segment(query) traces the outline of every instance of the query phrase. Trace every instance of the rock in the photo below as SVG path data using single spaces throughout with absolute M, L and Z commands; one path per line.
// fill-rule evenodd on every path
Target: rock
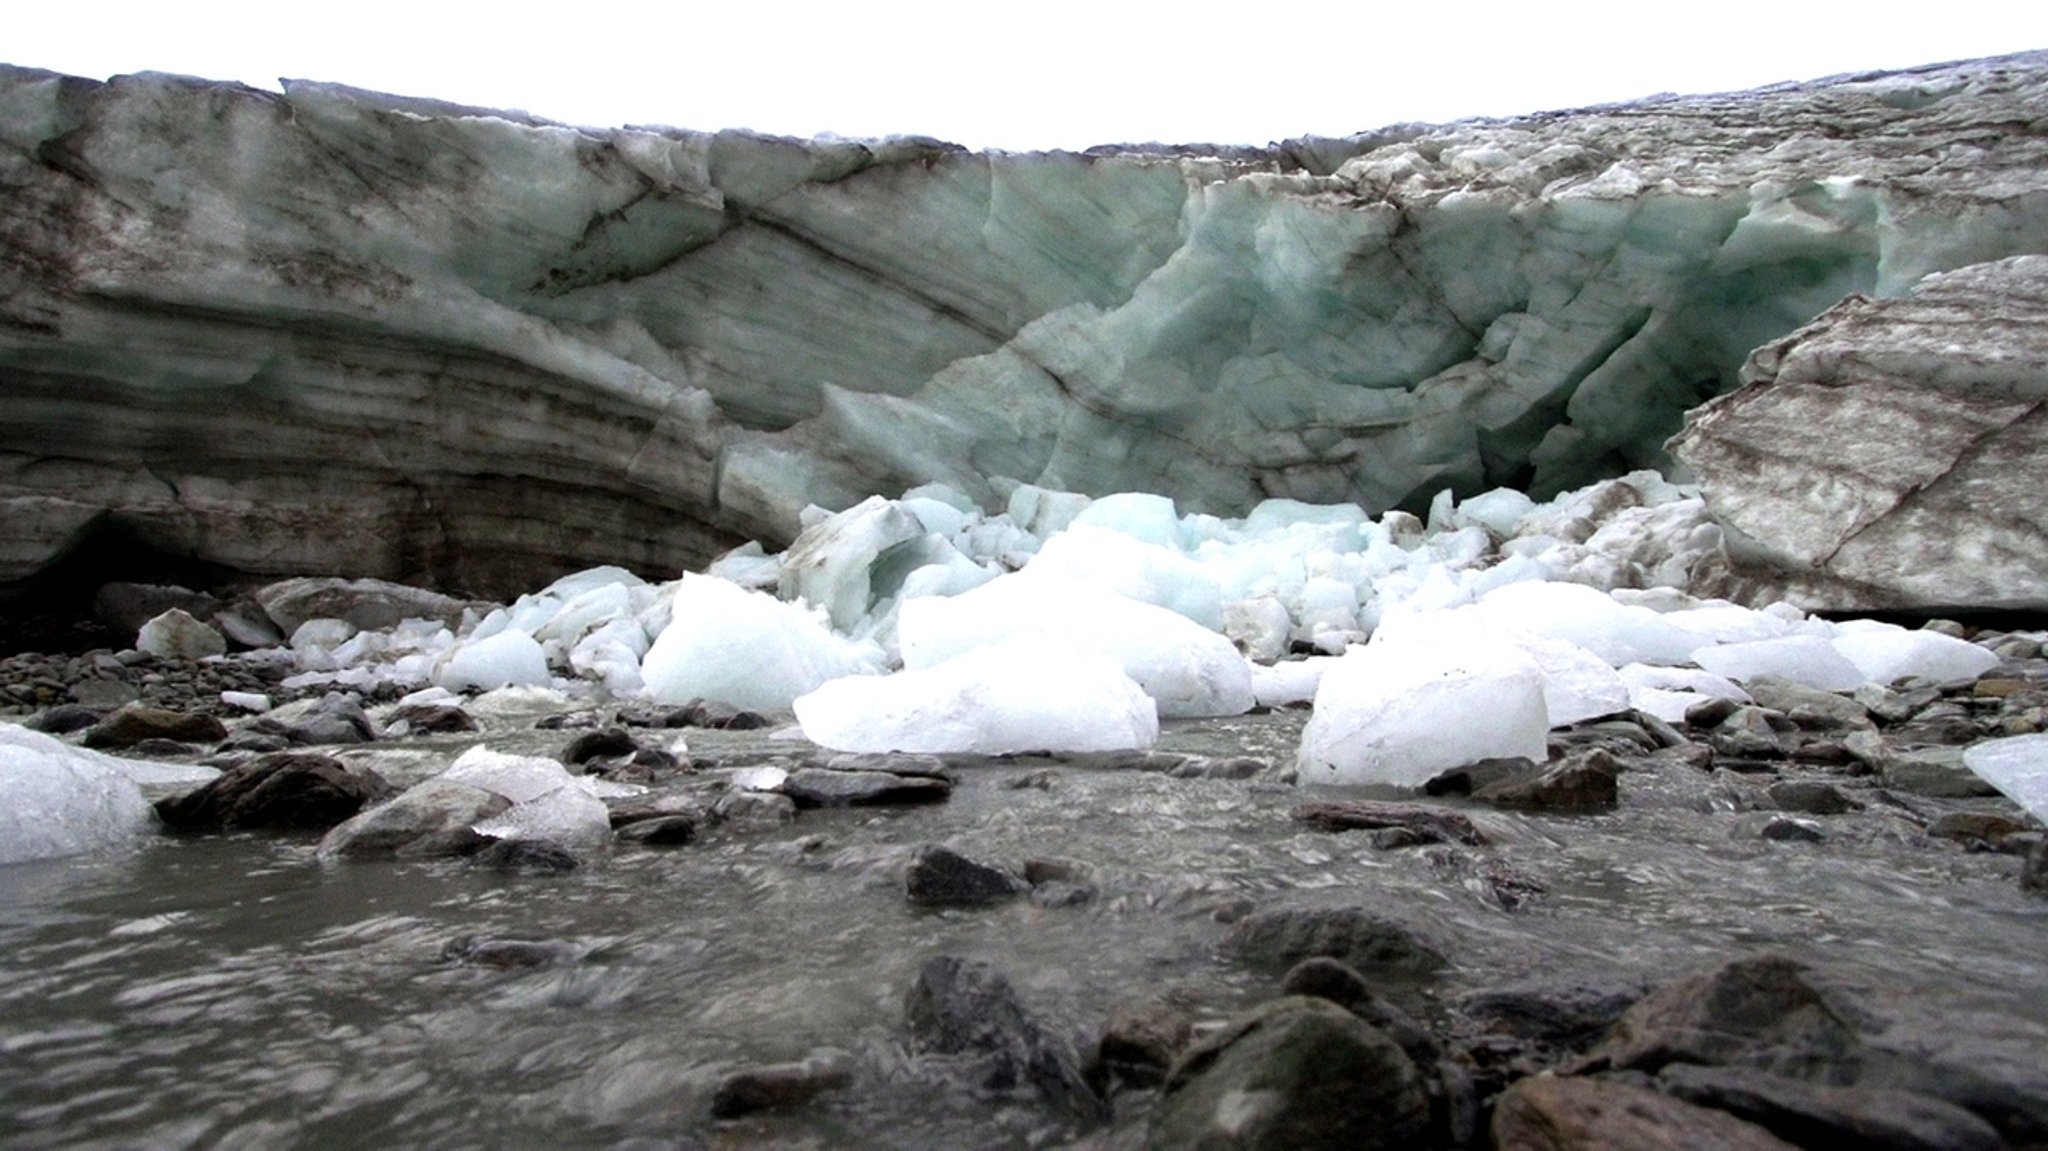
M 98 723 L 104 714 L 101 710 L 79 704 L 63 704 L 46 709 L 23 724 L 31 730 L 52 734 L 67 734 L 87 729 Z
M 2048 579 L 2031 559 L 2048 541 L 2031 514 L 2048 473 L 2040 472 L 2045 422 L 2036 406 L 2048 392 L 2048 343 L 2036 337 L 2035 316 L 2048 317 L 2048 258 L 2025 255 L 1925 277 L 1908 296 L 1851 297 L 1794 333 L 1755 351 L 1742 369 L 1743 389 L 1691 412 L 1671 449 L 1701 480 L 1713 516 L 1748 541 L 1717 582 L 1711 578 L 1697 590 L 1741 599 L 1786 598 L 1810 608 L 1861 611 L 1953 607 L 2037 609 L 2048 605 Z
M 729 730 L 755 730 L 768 726 L 768 719 L 758 712 L 739 708 L 724 702 L 696 699 L 663 714 L 659 725 L 667 727 L 693 727 Z
M 1795 1151 L 1795 1147 L 1764 1129 L 1720 1111 L 1701 1107 L 1631 1084 L 1582 1078 L 1535 1076 L 1515 1083 L 1496 1103 L 1491 1129 L 1495 1151 Z
M 1458 1001 L 1459 1012 L 1491 1031 L 1566 1050 L 1580 1050 L 1598 1040 L 1643 994 L 1641 987 L 1562 982 L 1553 984 L 1540 983 L 1473 993 Z
M 793 821 L 797 815 L 797 807 L 793 800 L 783 795 L 756 791 L 738 790 L 726 793 L 717 800 L 712 809 L 713 816 L 718 822 L 744 827 L 773 827 Z
M 213 743 L 226 738 L 227 730 L 219 720 L 211 716 L 172 711 L 139 703 L 122 706 L 85 731 L 82 741 L 87 748 L 126 748 L 150 739 L 162 739 L 193 743 Z
M 1684 713 L 1685 723 L 1697 728 L 1708 729 L 1716 727 L 1736 713 L 1743 706 L 1739 700 L 1725 697 L 1709 697 L 1687 707 Z
M 2035 843 L 2026 853 L 2020 878 L 2020 885 L 2023 890 L 2038 896 L 2048 896 L 2048 838 Z
M 1869 711 L 1856 699 L 1834 692 L 1820 690 L 1794 681 L 1772 676 L 1758 676 L 1745 681 L 1743 685 L 1758 705 L 1784 714 L 1796 725 L 1807 730 L 1829 730 L 1845 728 L 1867 728 L 1873 726 Z
M 73 702 L 97 710 L 113 709 L 140 700 L 141 692 L 136 686 L 117 679 L 89 679 L 71 685 L 66 693 Z
M 924 962 L 906 999 L 906 1014 L 914 1050 L 973 1058 L 977 1086 L 992 1092 L 1030 1091 L 1077 1115 L 1091 1119 L 1102 1115 L 1102 1102 L 1084 1080 L 1070 1051 L 1027 1009 L 1002 971 L 984 961 L 939 955 Z
M 447 704 L 410 704 L 392 711 L 387 727 L 387 734 L 394 737 L 413 735 L 461 733 L 482 730 L 475 718 L 458 706 Z
M 450 940 L 441 950 L 442 960 L 503 969 L 529 969 L 571 965 L 578 962 L 582 955 L 581 949 L 563 941 L 465 935 Z
M 476 846 L 473 826 L 509 810 L 511 801 L 498 794 L 465 784 L 434 778 L 362 812 L 330 830 L 320 843 L 319 854 L 324 858 L 362 858 L 389 857 L 431 839 L 436 848 L 446 848 L 445 854 L 469 854 L 459 848 Z
M 614 835 L 620 841 L 647 846 L 672 846 L 688 844 L 695 839 L 699 822 L 697 818 L 685 815 L 663 815 L 637 820 L 618 826 Z
M 135 647 L 159 658 L 190 661 L 226 654 L 227 642 L 219 631 L 178 608 L 173 608 L 145 622 L 137 632 Z
M 300 745 L 337 745 L 367 742 L 377 738 L 376 730 L 356 695 L 344 692 L 329 692 L 310 708 L 274 711 L 258 718 L 250 724 L 248 730 L 278 735 Z
M 2025 831 L 2024 825 L 2009 817 L 1991 812 L 1953 811 L 1938 816 L 1927 826 L 1927 834 L 1933 837 L 1951 839 L 1968 842 L 1973 841 L 1996 845 L 2008 837 Z
M 304 753 L 267 754 L 225 770 L 220 777 L 196 790 L 156 802 L 156 812 L 169 828 L 185 831 L 257 829 L 284 831 L 324 831 L 357 814 L 363 807 L 382 799 L 388 790 L 373 777 L 349 771 L 342 763 L 323 755 Z
M 779 790 L 803 807 L 911 805 L 942 802 L 950 797 L 954 785 L 942 778 L 898 775 L 880 771 L 851 771 L 804 768 L 790 774 Z
M 92 603 L 92 613 L 95 619 L 117 634 L 134 635 L 149 622 L 175 609 L 195 620 L 211 620 L 220 603 L 211 595 L 178 586 L 115 581 L 104 584 L 95 592 Z
M 1352 1014 L 1321 999 L 1292 996 L 1268 1003 L 1232 1020 L 1224 1029 L 1192 1046 L 1170 1070 L 1154 1113 L 1146 1146 L 1155 1151 L 1178 1151 L 1183 1148 L 1239 1148 L 1266 1151 L 1393 1151 L 1418 1145 L 1429 1126 L 1430 1110 L 1422 1075 L 1394 1041 Z
M 1169 995 L 1118 1004 L 1112 1011 L 1097 1045 L 1094 1067 L 1100 1075 L 1091 1075 L 1091 1082 L 1119 1081 L 1147 1087 L 1162 1083 L 1167 1072 L 1193 1040 L 1194 1022 L 1190 1009 Z
M 928 907 L 969 907 L 986 905 L 1022 895 L 1029 890 L 1029 884 L 1022 876 L 1005 868 L 975 861 L 943 845 L 928 844 L 918 849 L 906 874 L 906 890 L 911 904 Z
M 561 845 L 543 839 L 519 838 L 493 840 L 467 856 L 471 865 L 506 872 L 528 874 L 560 874 L 576 870 L 582 865 L 578 856 Z
M 1756 832 L 1757 836 L 1765 840 L 1781 842 L 1822 842 L 1826 837 L 1825 833 L 1817 826 L 1808 821 L 1774 816 L 1765 820 Z
M 599 757 L 629 757 L 641 750 L 641 744 L 623 727 L 606 727 L 580 733 L 565 746 L 559 757 L 564 764 L 581 764 Z
M 1282 982 L 1282 994 L 1313 997 L 1331 1002 L 1360 1018 L 1394 1040 L 1418 1067 L 1433 1066 L 1443 1054 L 1437 1041 L 1406 1012 L 1375 994 L 1363 975 L 1339 961 L 1324 956 L 1305 960 L 1288 971 Z
M 1409 834 L 1408 843 L 1455 842 L 1478 846 L 1490 842 L 1465 815 L 1452 809 L 1425 804 L 1363 801 L 1337 801 L 1301 805 L 1294 810 L 1292 818 L 1317 830 L 1331 832 L 1355 830 L 1397 829 Z
M 1880 774 L 1885 786 L 1912 794 L 1940 798 L 1963 798 L 1999 795 L 1996 788 L 1966 767 L 1962 748 L 1916 748 L 1912 749 L 1894 749 L 1882 762 Z
M 1328 957 L 1373 976 L 1410 978 L 1434 972 L 1446 963 L 1443 948 L 1408 924 L 1365 907 L 1287 907 L 1255 911 L 1236 922 L 1223 940 L 1223 953 L 1249 966 L 1283 971 L 1308 958 Z
M 1474 790 L 1472 799 L 1499 807 L 1523 810 L 1572 813 L 1613 810 L 1618 802 L 1618 779 L 1625 766 L 1615 755 L 1603 749 L 1596 748 L 1570 755 L 1532 775 L 1503 779 Z
M 1804 966 L 1788 958 L 1768 955 L 1729 962 L 1702 974 L 1679 980 L 1645 996 L 1624 1014 L 1606 1041 L 1589 1056 L 1589 1067 L 1655 1072 L 1671 1062 L 1719 1064 L 1735 1062 L 1810 1070 L 1845 1063 L 1858 1046 L 1858 1023 L 1841 1004 L 1832 1000 Z
M 847 1052 L 828 1050 L 814 1053 L 802 1061 L 746 1067 L 722 1076 L 714 1091 L 710 1114 L 717 1118 L 733 1118 L 766 1110 L 779 1110 L 800 1106 L 823 1092 L 848 1086 L 853 1080 L 853 1059 Z
M 1768 786 L 1766 791 L 1772 802 L 1784 811 L 1815 815 L 1834 815 L 1863 809 L 1863 804 L 1849 797 L 1833 784 L 1817 780 L 1781 780 Z
M 1747 1068 L 1674 1064 L 1658 1073 L 1657 1087 L 1673 1096 L 1747 1120 L 1800 1147 L 1853 1147 L 1881 1151 L 2002 1151 L 2007 1145 L 1992 1126 L 1965 1108 L 1909 1091 L 1830 1086 L 1802 1082 Z
M 251 596 L 285 635 L 292 634 L 307 621 L 317 619 L 339 619 L 359 630 L 389 630 L 406 619 L 432 620 L 451 628 L 459 627 L 470 603 L 428 590 L 377 579 L 347 579 L 322 577 L 290 579 L 260 587 Z

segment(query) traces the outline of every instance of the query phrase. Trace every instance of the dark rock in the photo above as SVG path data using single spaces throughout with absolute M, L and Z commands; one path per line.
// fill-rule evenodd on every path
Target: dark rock
M 1419 1145 L 1429 1127 L 1430 1107 L 1421 1073 L 1393 1040 L 1349 1012 L 1318 998 L 1288 997 L 1270 1002 L 1232 1020 L 1223 1030 L 1191 1046 L 1167 1075 L 1146 1145 L 1152 1151 L 1180 1151 L 1191 1148 L 1239 1148 L 1266 1151 L 1394 1151 Z
M 768 720 L 761 714 L 721 702 L 697 699 L 665 714 L 660 725 L 671 728 L 686 727 L 732 730 L 755 730 L 768 726 Z
M 1252 912 L 1234 924 L 1222 943 L 1224 953 L 1245 965 L 1282 971 L 1315 956 L 1336 959 L 1372 976 L 1412 976 L 1437 971 L 1445 962 L 1443 950 L 1407 924 L 1364 907 L 1280 908 Z
M 1761 839 L 1779 842 L 1822 842 L 1826 836 L 1820 829 L 1809 822 L 1791 818 L 1780 817 L 1770 819 L 1763 824 L 1758 834 Z
M 1001 970 L 983 961 L 941 955 L 925 961 L 908 995 L 905 1010 L 914 1048 L 923 1052 L 974 1057 L 977 1086 L 994 1092 L 1034 1091 L 1060 1107 L 1090 1119 L 1103 1115 L 1102 1102 L 1084 1080 L 1070 1051 L 1026 1008 Z
M 196 745 L 180 741 L 160 738 L 148 738 L 129 746 L 126 750 L 129 754 L 136 757 L 157 759 L 189 756 L 198 754 L 200 750 Z
M 375 779 L 351 772 L 336 760 L 318 754 L 282 753 L 262 756 L 231 768 L 200 789 L 157 802 L 157 814 L 174 830 L 261 829 L 279 831 L 323 831 L 337 825 L 383 797 L 386 789 Z
M 1324 956 L 1306 960 L 1289 970 L 1282 982 L 1283 994 L 1317 998 L 1331 1002 L 1357 1016 L 1394 1040 L 1418 1066 L 1431 1066 L 1441 1058 L 1442 1050 L 1435 1038 L 1406 1012 L 1375 994 L 1364 976 L 1344 963 Z
M 802 807 L 909 805 L 943 802 L 950 797 L 954 785 L 942 778 L 907 776 L 878 771 L 803 768 L 791 773 L 778 790 Z
M 1612 810 L 1618 803 L 1618 778 L 1624 767 L 1620 760 L 1606 749 L 1595 748 L 1571 754 L 1534 775 L 1503 779 L 1474 790 L 1473 799 L 1505 808 L 1554 812 L 1588 812 Z
M 55 735 L 67 734 L 83 730 L 97 724 L 104 714 L 101 710 L 79 704 L 62 704 L 42 711 L 24 724 L 28 729 Z
M 1293 811 L 1293 818 L 1319 831 L 1340 832 L 1353 830 L 1402 829 L 1417 836 L 1417 842 L 1454 842 L 1472 845 L 1483 845 L 1489 842 L 1464 813 L 1432 805 L 1396 802 L 1340 801 L 1300 805 Z
M 119 708 L 85 731 L 82 742 L 88 748 L 127 748 L 148 739 L 166 739 L 186 743 L 214 743 L 227 737 L 227 729 L 219 720 L 209 715 L 178 712 L 136 703 Z
M 616 827 L 615 838 L 621 841 L 648 846 L 671 846 L 688 844 L 696 838 L 698 823 L 696 818 L 685 815 L 663 815 L 637 820 Z
M 1006 868 L 975 861 L 943 845 L 929 844 L 919 848 L 907 872 L 906 889 L 911 904 L 928 907 L 963 907 L 987 905 L 1024 894 L 1031 886 L 1022 876 Z
M 1684 719 L 1687 724 L 1702 730 L 1714 728 L 1736 713 L 1743 706 L 1739 700 L 1721 697 L 1712 697 L 1690 705 L 1684 713 Z
M 441 951 L 442 960 L 505 969 L 531 969 L 574 964 L 581 958 L 582 950 L 563 941 L 464 935 L 449 941 Z
M 1425 782 L 1422 789 L 1428 796 L 1469 795 L 1478 789 L 1499 781 L 1534 772 L 1538 768 L 1535 761 L 1525 757 L 1485 758 L 1476 762 L 1447 770 Z
M 2022 889 L 2036 895 L 2048 896 L 2048 839 L 2043 839 L 2032 846 L 2026 853 L 2019 882 Z
M 2001 1151 L 2007 1144 L 1992 1126 L 1965 1108 L 1915 1092 L 1809 1084 L 1749 1068 L 1673 1064 L 1658 1073 L 1658 1087 L 1678 1098 L 1728 1113 L 1762 1127 L 1781 1138 L 1807 1148 L 1853 1147 L 1870 1151 Z
M 534 728 L 538 730 L 587 730 L 605 726 L 604 713 L 593 709 L 552 714 L 535 721 Z M 617 721 L 622 724 L 635 725 L 636 721 L 627 717 L 627 713 L 621 711 Z M 638 726 L 658 726 L 658 722 L 637 723 Z
M 1892 751 L 1882 762 L 1880 773 L 1886 787 L 1916 795 L 1939 798 L 1989 797 L 1999 794 L 1990 784 L 1964 766 L 1961 747 L 1940 747 Z
M 502 871 L 529 874 L 558 874 L 576 870 L 581 861 L 570 851 L 550 841 L 534 839 L 504 839 L 492 842 L 469 856 L 472 865 Z
M 745 827 L 773 827 L 796 819 L 797 807 L 794 801 L 784 795 L 750 790 L 735 790 L 722 795 L 714 804 L 712 814 L 717 821 Z
M 1794 1147 L 1764 1129 L 1722 1112 L 1702 1107 L 1628 1083 L 1569 1077 L 1536 1076 L 1519 1081 L 1497 1100 L 1491 1126 L 1494 1151 L 1795 1151 Z
M 1836 730 L 1846 728 L 1870 728 L 1873 724 L 1868 708 L 1853 698 L 1772 676 L 1760 676 L 1744 682 L 1744 688 L 1758 705 L 1783 713 L 1795 726 L 1810 730 Z
M 69 698 L 77 704 L 100 710 L 115 708 L 138 701 L 142 694 L 136 686 L 118 679 L 93 678 L 73 684 L 65 691 Z
M 718 1118 L 733 1118 L 766 1110 L 779 1110 L 798 1106 L 826 1091 L 845 1087 L 853 1081 L 853 1059 L 843 1051 L 816 1052 L 802 1061 L 741 1068 L 722 1077 L 714 1091 L 710 1114 Z
M 1720 755 L 1737 759 L 1768 761 L 1783 759 L 1786 753 L 1785 743 L 1771 717 L 1764 709 L 1753 706 L 1738 706 L 1735 711 L 1713 728 L 1708 737 L 1709 742 Z
M 1466 996 L 1457 1004 L 1461 1013 L 1490 1032 L 1512 1036 L 1563 1050 L 1581 1050 L 1600 1039 L 1644 993 L 1638 986 L 1601 986 L 1565 981 L 1557 984 L 1536 984 L 1490 990 Z
M 480 726 L 474 717 L 457 705 L 419 703 L 398 708 L 391 714 L 387 727 L 388 733 L 395 736 L 404 735 L 446 734 L 479 731 Z
M 1968 842 L 1974 841 L 1995 845 L 2025 830 L 2025 825 L 2007 816 L 1992 812 L 1952 811 L 1938 816 L 1926 828 L 1930 836 Z
M 410 857 L 470 854 L 480 846 L 472 826 L 505 811 L 512 804 L 500 795 L 464 784 L 434 778 L 360 813 L 329 831 L 319 847 L 322 856 L 353 858 L 390 857 L 411 848 Z M 448 849 L 427 851 L 428 846 Z
M 1637 1070 L 1654 1073 L 1671 1062 L 1717 1064 L 1740 1061 L 1785 1073 L 1822 1072 L 1847 1060 L 1858 1047 L 1858 1022 L 1846 1008 L 1826 994 L 1804 965 L 1785 957 L 1768 955 L 1737 960 L 1659 988 L 1626 1011 L 1605 1042 L 1591 1054 L 1588 1067 Z
M 1103 1086 L 1118 1080 L 1140 1086 L 1157 1086 L 1193 1039 L 1194 1017 L 1188 1006 L 1169 995 L 1120 1004 L 1114 1008 L 1098 1041 L 1091 1080 Z
M 905 777 L 940 779 L 950 783 L 958 783 L 958 773 L 948 766 L 944 758 L 934 755 L 906 753 L 836 753 L 814 762 L 810 766 L 836 771 L 849 772 L 870 771 Z
M 219 751 L 263 754 L 282 751 L 292 746 L 291 741 L 281 735 L 245 729 L 233 733 L 219 745 Z
M 1768 796 L 1781 810 L 1816 815 L 1836 815 L 1861 810 L 1864 805 L 1844 794 L 1833 784 L 1816 780 L 1783 780 L 1772 784 L 1767 789 Z
M 394 858 L 404 860 L 465 858 L 473 856 L 499 841 L 493 837 L 483 835 L 471 827 L 459 826 L 444 830 L 432 831 L 399 845 L 390 855 Z
M 251 723 L 248 729 L 282 736 L 297 745 L 336 745 L 374 741 L 378 735 L 358 696 L 345 692 L 329 692 L 311 710 L 294 717 L 262 716 Z
M 558 758 L 565 764 L 576 765 L 600 757 L 629 757 L 642 750 L 640 744 L 625 728 L 613 726 L 586 731 L 571 739 Z

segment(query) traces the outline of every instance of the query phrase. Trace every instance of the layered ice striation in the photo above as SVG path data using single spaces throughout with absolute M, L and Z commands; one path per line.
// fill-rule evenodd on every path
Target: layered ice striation
M 744 538 L 782 548 L 806 527 L 802 513 L 939 481 L 985 512 L 1009 508 L 1015 483 L 1087 495 L 1152 492 L 1190 511 L 1237 518 L 1269 498 L 1420 512 L 1438 490 L 1525 489 L 1538 498 L 1635 467 L 1657 466 L 1684 410 L 1735 385 L 1745 356 L 1855 291 L 1894 297 L 1928 273 L 2048 248 L 2048 145 L 2013 126 L 2039 118 L 2048 58 L 2031 55 L 1761 90 L 1224 151 L 1105 147 L 1085 154 L 978 154 L 926 139 L 804 141 L 662 129 L 600 130 L 299 80 L 274 93 L 153 73 L 97 82 L 23 69 L 0 69 L 0 175 L 12 209 L 0 218 L 1 583 L 106 547 L 158 550 L 256 572 L 385 575 L 508 595 L 594 561 L 665 573 L 699 565 Z M 944 527 L 917 516 L 869 525 L 878 551 Z M 1495 531 L 1518 511 L 1507 495 L 1468 510 L 1476 531 Z M 1017 524 L 1040 535 L 1074 512 L 1053 499 Z M 852 601 L 811 597 L 798 564 L 790 587 L 845 625 Z M 1324 632 L 1368 631 L 1373 622 L 1330 609 Z M 1130 528 L 1146 513 L 1137 500 L 1097 513 Z

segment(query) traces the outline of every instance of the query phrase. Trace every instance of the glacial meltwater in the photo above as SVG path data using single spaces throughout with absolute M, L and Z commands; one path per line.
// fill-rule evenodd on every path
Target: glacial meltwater
M 2025 1068 L 2048 1048 L 2048 1005 L 2039 965 L 2048 904 L 2019 890 L 2016 858 L 1927 838 L 1923 811 L 1869 794 L 1865 811 L 1828 819 L 1820 842 L 1763 839 L 1744 778 L 1648 757 L 1622 777 L 1619 810 L 1583 816 L 1516 815 L 1451 799 L 1494 842 L 1378 849 L 1368 834 L 1316 832 L 1291 817 L 1300 803 L 1337 796 L 1285 782 L 1305 712 L 1168 723 L 1162 750 L 1263 759 L 1271 768 L 1248 779 L 1196 778 L 1027 757 L 963 767 L 948 802 L 907 808 L 810 808 L 786 823 L 713 825 L 682 847 L 624 846 L 566 875 L 505 874 L 456 861 L 321 863 L 311 840 L 249 834 L 152 839 L 131 853 L 0 867 L 0 1145 L 9 1148 L 987 1148 L 1057 1146 L 1088 1136 L 1089 1126 L 1024 1092 L 993 1093 L 960 1072 L 958 1057 L 919 1053 L 908 1039 L 904 998 L 922 962 L 940 953 L 987 959 L 1008 974 L 1027 1006 L 1084 1059 L 1113 1007 L 1171 993 L 1212 1021 L 1276 991 L 1278 975 L 1218 955 L 1229 922 L 1256 907 L 1358 903 L 1399 918 L 1442 947 L 1450 962 L 1439 975 L 1381 989 L 1426 1022 L 1442 1025 L 1474 991 L 1535 984 L 1640 989 L 1731 956 L 1781 950 L 1866 980 L 1893 1019 L 1899 1044 L 1963 1039 L 1962 1058 Z M 1068 897 L 929 911 L 906 900 L 905 870 L 918 845 L 943 841 L 980 860 L 1064 860 Z M 738 1067 L 797 1060 L 827 1048 L 845 1053 L 853 1080 L 801 1104 L 729 1120 L 709 1114 L 715 1084 Z M 745 765 L 800 763 L 813 749 L 770 733 L 689 732 L 700 778 Z M 481 741 L 501 750 L 554 754 L 570 733 L 533 730 L 533 716 L 491 719 Z M 545 941 L 508 967 L 449 951 L 463 937 Z M 428 748 L 439 763 L 480 738 L 471 735 L 378 743 L 375 756 Z M 1121 1130 L 1141 1121 L 1153 1094 L 1133 1089 L 1112 1098 Z

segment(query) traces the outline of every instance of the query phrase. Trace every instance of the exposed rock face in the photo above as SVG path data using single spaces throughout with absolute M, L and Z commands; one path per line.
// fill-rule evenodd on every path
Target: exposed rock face
M 1903 299 L 1850 298 L 1791 335 L 1760 348 L 1743 368 L 1744 388 L 1693 412 L 1672 448 L 1701 478 L 1710 510 L 1731 532 L 1730 563 L 1721 588 L 1737 595 L 1783 595 L 1809 607 L 1835 609 L 2039 608 L 2048 605 L 2048 572 L 2038 560 L 2048 545 L 2048 336 L 2048 256 L 2020 256 L 1928 277 Z
M 658 129 L 586 131 L 509 115 L 293 81 L 282 95 L 153 74 L 100 82 L 0 69 L 0 349 L 0 582 L 21 580 L 72 549 L 134 547 L 250 571 L 400 578 L 501 595 L 597 560 L 657 571 L 700 562 L 741 535 L 787 541 L 800 508 L 941 479 L 992 505 L 1010 478 L 1094 493 L 1131 488 L 1172 494 L 1191 510 L 1238 513 L 1264 495 L 1388 505 L 1506 482 L 1548 491 L 1632 464 L 1656 463 L 1683 410 L 1733 386 L 1744 355 L 1854 291 L 1894 295 L 1929 272 L 2048 247 L 2048 167 L 2038 123 L 2048 59 L 2038 54 L 1882 76 L 1242 150 L 1217 159 L 1157 150 L 985 156 L 924 140 L 806 142 Z

